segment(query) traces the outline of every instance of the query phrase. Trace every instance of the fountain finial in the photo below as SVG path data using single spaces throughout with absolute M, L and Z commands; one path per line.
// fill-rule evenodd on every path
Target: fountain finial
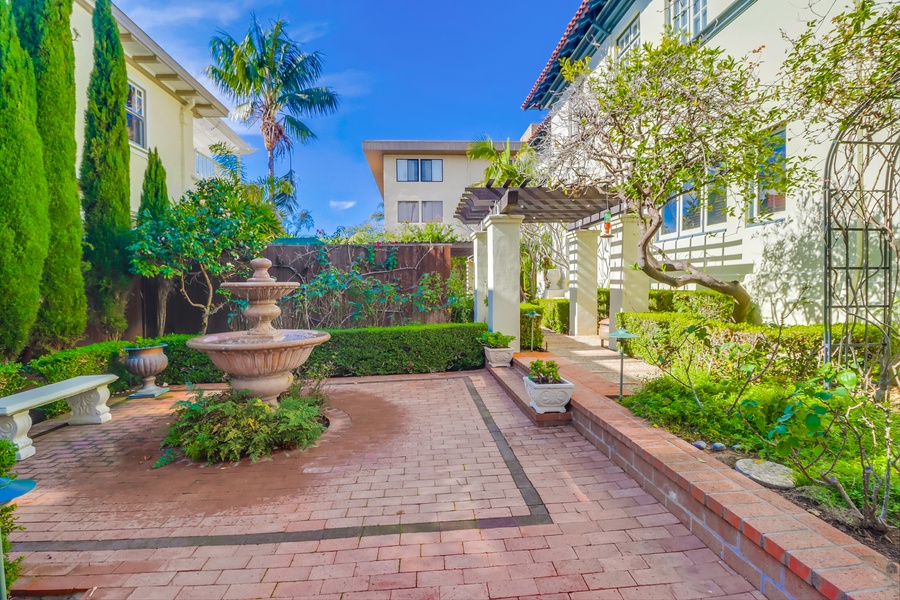
M 250 261 L 250 264 L 254 271 L 253 275 L 247 280 L 251 282 L 257 282 L 264 281 L 268 282 L 275 281 L 268 272 L 268 269 L 272 266 L 272 262 L 265 258 L 257 258 Z

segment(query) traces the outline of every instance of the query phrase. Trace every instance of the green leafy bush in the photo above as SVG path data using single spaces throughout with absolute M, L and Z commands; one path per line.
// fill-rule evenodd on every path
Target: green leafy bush
M 118 375 L 119 379 L 108 386 L 115 393 L 129 388 L 129 376 L 122 363 L 125 355 L 124 348 L 129 346 L 129 342 L 121 341 L 108 341 L 53 353 L 32 360 L 26 367 L 27 371 L 43 379 L 47 384 L 59 382 L 74 377 L 83 375 L 110 374 Z
M 598 308 L 598 319 L 602 320 L 610 316 L 610 290 L 607 288 L 598 288 L 597 292 Z
M 478 340 L 486 347 L 494 349 L 507 348 L 509 347 L 509 343 L 513 341 L 516 336 L 505 335 L 500 332 L 484 332 Z
M 625 353 L 655 364 L 663 357 L 670 361 L 673 355 L 664 349 L 690 344 L 695 364 L 712 364 L 719 359 L 718 353 L 725 344 L 736 343 L 751 346 L 745 361 L 764 365 L 775 348 L 780 333 L 777 327 L 729 323 L 704 319 L 698 315 L 687 313 L 619 313 L 619 324 L 639 337 L 625 342 Z M 769 372 L 769 377 L 791 383 L 808 377 L 821 362 L 821 353 L 824 330 L 822 325 L 786 326 L 781 331 L 780 344 Z M 687 329 L 702 322 L 707 329 L 710 344 L 702 344 L 695 337 L 686 335 Z M 862 340 L 866 335 L 879 336 L 877 331 L 860 326 L 854 331 L 854 340 Z M 835 326 L 835 337 L 839 336 L 840 326 Z
M 207 395 L 201 392 L 195 399 L 175 403 L 174 422 L 162 444 L 162 448 L 181 449 L 191 460 L 210 462 L 239 460 L 248 456 L 254 461 L 278 449 L 304 448 L 315 442 L 324 430 L 318 400 L 298 396 L 298 391 L 295 386 L 281 401 L 275 411 L 257 398 L 248 398 L 246 394 L 232 391 Z
M 540 305 L 536 304 L 522 303 L 520 306 L 520 348 L 523 350 L 539 350 L 543 349 L 544 337 L 541 327 L 541 322 L 544 308 Z M 539 315 L 533 318 L 526 315 L 533 311 Z
M 482 333 L 486 331 L 486 324 L 476 323 L 472 324 L 448 324 L 376 328 L 327 330 L 332 336 L 328 342 L 314 348 L 308 362 L 311 368 L 317 364 L 332 361 L 337 376 L 356 376 L 445 372 L 480 368 L 484 365 L 483 348 L 479 339 Z
M 0 507 L 0 535 L 2 539 L 3 560 L 7 589 L 11 588 L 19 576 L 21 562 L 25 556 L 20 556 L 14 559 L 11 558 L 11 543 L 8 538 L 10 532 L 25 529 L 17 524 L 14 512 L 16 505 L 11 503 Z M 0 477 L 6 477 L 14 479 L 17 475 L 11 471 L 17 462 L 16 458 L 17 446 L 5 439 L 0 439 Z
M 557 384 L 562 382 L 558 369 L 558 364 L 554 361 L 533 360 L 530 365 L 529 378 L 536 383 L 544 385 L 551 384 Z
M 563 298 L 541 299 L 538 302 L 543 309 L 542 320 L 542 325 L 558 333 L 569 334 L 569 312 L 570 304 L 568 299 Z
M 159 375 L 158 380 L 171 384 L 202 383 L 224 382 L 224 373 L 215 366 L 207 354 L 187 347 L 185 342 L 195 336 L 180 334 L 171 334 L 157 338 L 138 340 L 141 346 L 151 346 L 165 343 L 168 347 L 164 350 L 169 359 L 168 367 Z
M 22 374 L 22 365 L 18 363 L 7 363 L 5 364 L 0 364 L 0 397 L 11 395 L 27 385 L 28 381 Z

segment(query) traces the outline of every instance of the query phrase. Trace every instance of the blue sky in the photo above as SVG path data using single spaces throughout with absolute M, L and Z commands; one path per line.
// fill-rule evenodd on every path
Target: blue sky
M 435 3 L 407 0 L 175 0 L 115 0 L 117 5 L 176 59 L 203 82 L 202 71 L 209 61 L 208 41 L 220 28 L 239 38 L 246 31 L 252 9 L 262 21 L 281 17 L 289 22 L 289 33 L 309 51 L 318 50 L 324 54 L 325 67 L 322 81 L 342 95 L 342 106 L 335 115 L 306 120 L 319 139 L 293 151 L 293 166 L 299 177 L 299 202 L 312 212 L 317 227 L 331 232 L 339 225 L 354 225 L 367 219 L 381 199 L 361 148 L 363 139 L 472 139 L 485 133 L 496 139 L 518 139 L 529 124 L 543 119 L 543 113 L 519 109 L 581 1 L 573 0 L 455 0 Z M 258 150 L 249 163 L 254 174 L 262 175 L 266 168 L 260 135 L 236 124 L 235 128 Z M 277 170 L 282 173 L 289 167 L 287 160 Z

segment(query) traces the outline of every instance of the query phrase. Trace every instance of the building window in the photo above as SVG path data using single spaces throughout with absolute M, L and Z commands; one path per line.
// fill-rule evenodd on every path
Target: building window
M 136 145 L 142 148 L 146 148 L 146 137 L 144 91 L 129 82 L 126 104 L 127 123 L 129 136 L 129 140 Z
M 638 15 L 627 27 L 623 33 L 618 38 L 616 43 L 619 60 L 623 60 L 628 53 L 640 44 L 640 18 Z
M 422 174 L 421 181 L 426 182 L 442 182 L 443 178 L 442 159 L 421 159 L 421 172 Z
M 707 25 L 707 0 L 671 0 L 669 4 L 669 23 L 674 31 L 679 32 L 684 36 L 690 38 L 696 37 Z
M 660 231 L 660 236 L 673 236 L 698 233 L 711 231 L 715 225 L 723 226 L 727 221 L 728 212 L 726 194 L 722 191 L 708 191 L 706 205 L 702 206 L 700 200 L 703 191 L 696 189 L 691 186 L 685 186 L 685 192 L 670 200 L 663 208 L 662 213 L 663 221 Z
M 414 182 L 419 181 L 418 166 L 418 160 L 414 159 L 397 159 L 396 163 L 397 173 L 397 182 Z
M 443 182 L 443 163 L 442 159 L 397 159 L 397 182 Z M 420 162 L 421 164 L 421 179 L 420 176 Z
M 778 180 L 763 180 L 758 185 L 757 200 L 751 207 L 751 218 L 786 211 L 786 199 L 784 191 Z M 773 153 L 769 160 L 770 163 L 783 162 L 786 157 L 786 130 L 781 130 L 774 134 L 771 142 Z
M 443 219 L 443 201 L 424 201 L 422 204 L 422 222 L 441 222 Z
M 419 223 L 419 202 L 400 201 L 398 204 L 398 222 L 403 223 Z

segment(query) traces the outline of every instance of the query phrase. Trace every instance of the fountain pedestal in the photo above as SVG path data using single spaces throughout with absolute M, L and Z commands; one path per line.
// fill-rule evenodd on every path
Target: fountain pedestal
M 225 282 L 221 287 L 230 291 L 232 296 L 248 301 L 248 306 L 241 312 L 252 324 L 251 330 L 205 335 L 187 341 L 187 347 L 207 353 L 215 365 L 230 376 L 231 387 L 236 390 L 245 390 L 253 397 L 260 397 L 263 402 L 275 406 L 279 395 L 291 387 L 294 371 L 306 361 L 314 347 L 327 341 L 331 337 L 327 332 L 308 330 L 278 330 L 271 323 L 282 313 L 276 302 L 297 288 L 300 284 L 293 282 L 278 282 L 267 273 L 272 264 L 268 259 L 259 258 L 250 262 L 255 274 L 245 282 Z

